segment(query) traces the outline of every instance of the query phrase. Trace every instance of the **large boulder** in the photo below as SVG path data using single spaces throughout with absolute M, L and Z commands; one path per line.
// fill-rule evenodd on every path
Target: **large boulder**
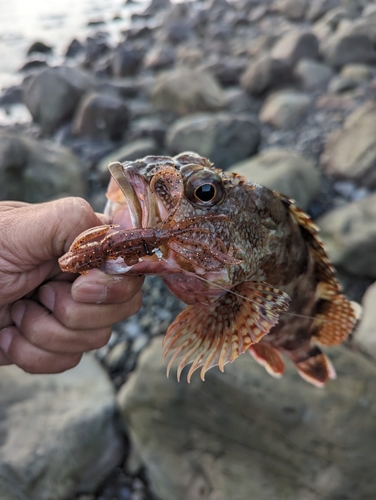
M 327 173 L 354 180 L 364 185 L 372 188 L 376 186 L 376 105 L 373 101 L 369 101 L 360 108 L 356 109 L 346 120 L 343 128 L 332 133 L 327 140 L 321 161 Z
M 26 78 L 24 84 L 24 101 L 32 116 L 34 121 L 39 124 L 44 134 L 52 134 L 58 127 L 71 119 L 79 101 L 91 84 L 91 77 L 83 71 L 66 66 L 47 68 L 36 75 Z
M 224 107 L 225 103 L 225 97 L 220 87 L 214 78 L 208 72 L 201 70 L 182 67 L 163 73 L 158 79 L 151 92 L 151 98 L 154 105 L 157 109 L 172 111 L 182 115 L 202 111 L 218 110 Z
M 98 363 L 91 355 L 87 355 L 76 368 L 59 375 L 29 375 L 14 366 L 1 367 L 0 388 L 0 499 L 35 500 L 61 500 L 77 492 L 94 492 L 100 483 L 119 462 L 122 452 L 122 441 L 118 434 L 115 421 L 116 405 L 113 388 L 107 376 Z
M 64 195 L 85 196 L 86 190 L 86 182 L 83 165 L 68 149 L 48 141 L 37 141 L 29 137 L 18 134 L 12 134 L 4 132 L 0 134 L 0 199 L 17 200 L 28 202 L 41 202 Z
M 240 83 L 243 89 L 252 94 L 258 95 L 266 92 L 272 89 L 276 89 L 293 82 L 294 78 L 290 64 L 280 60 L 272 58 L 269 54 L 263 54 L 255 60 L 251 62 L 242 75 L 240 79 Z
M 296 200 L 297 204 L 303 209 L 307 209 L 308 205 L 318 193 L 320 188 L 320 174 L 311 161 L 304 158 L 298 154 L 287 150 L 277 149 L 266 150 L 251 158 L 239 162 L 231 166 L 230 170 L 244 176 L 249 180 L 275 190 Z
M 376 194 L 372 194 L 362 200 L 353 202 L 349 204 L 331 211 L 320 218 L 317 223 L 321 230 L 321 236 L 323 239 L 331 261 L 334 265 L 342 267 L 351 274 L 376 278 Z
M 166 141 L 168 152 L 173 155 L 186 150 L 194 151 L 214 162 L 216 167 L 225 169 L 234 163 L 250 156 L 256 152 L 261 139 L 260 129 L 256 119 L 248 115 L 234 115 L 227 113 L 210 114 L 206 113 L 198 113 L 176 120 L 168 131 Z
M 374 401 L 376 397 L 376 366 L 363 356 L 343 347 L 332 349 L 330 355 L 339 378 L 328 383 L 324 389 L 318 389 L 304 382 L 290 365 L 281 381 L 272 378 L 246 354 L 225 367 L 225 374 L 215 368 L 209 371 L 203 383 L 196 373 L 189 385 L 184 379 L 178 384 L 174 371 L 168 380 L 161 362 L 162 350 L 157 338 L 142 355 L 137 370 L 120 391 L 118 400 L 133 441 L 147 467 L 153 490 L 164 500 L 254 500 L 295 500 L 372 499 L 376 488 L 376 455 L 375 446 L 376 434 Z

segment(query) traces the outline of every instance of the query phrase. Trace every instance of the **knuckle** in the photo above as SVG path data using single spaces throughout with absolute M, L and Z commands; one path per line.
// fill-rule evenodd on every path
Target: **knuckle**
M 98 330 L 91 335 L 90 338 L 89 342 L 90 346 L 88 350 L 98 349 L 106 345 L 109 340 L 111 335 L 112 329 L 113 328 L 109 327 L 104 329 Z

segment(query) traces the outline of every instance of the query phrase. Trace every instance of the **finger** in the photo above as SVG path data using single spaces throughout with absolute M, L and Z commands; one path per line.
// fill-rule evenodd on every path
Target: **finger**
M 72 297 L 77 302 L 89 303 L 118 304 L 129 301 L 141 288 L 144 279 L 143 277 L 122 275 L 109 275 L 97 269 L 89 270 L 87 275 L 78 277 L 73 284 L 72 289 Z
M 105 328 L 98 327 L 91 330 L 70 329 L 65 326 L 49 311 L 41 305 L 33 301 L 24 300 L 16 303 L 13 308 L 12 315 L 18 329 L 27 340 L 33 345 L 44 351 L 55 353 L 59 353 L 80 354 L 87 351 L 99 348 L 107 343 L 111 334 L 111 328 L 108 324 Z
M 10 361 L 29 373 L 33 374 L 59 373 L 74 367 L 78 364 L 81 358 L 82 354 L 56 354 L 42 350 L 31 343 L 24 337 L 19 329 L 13 326 L 2 330 L 0 333 L 0 344 L 7 344 L 6 356 Z
M 0 366 L 2 366 L 12 364 L 11 360 L 7 357 L 1 347 L 0 348 Z M 1 334 L 1 330 L 0 332 L 0 342 L 2 337 Z
M 112 325 L 136 313 L 141 306 L 142 300 L 141 292 L 139 292 L 130 300 L 121 304 L 95 304 L 79 303 L 73 300 L 71 293 L 71 284 L 64 282 L 52 282 L 42 287 L 39 292 L 39 300 L 47 309 L 51 311 L 54 315 L 65 327 L 75 330 L 79 329 L 86 330 L 102 328 Z

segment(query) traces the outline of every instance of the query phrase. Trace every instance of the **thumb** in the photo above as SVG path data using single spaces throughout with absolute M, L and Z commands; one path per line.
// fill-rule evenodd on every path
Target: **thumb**
M 2 229 L 1 258 L 13 263 L 24 271 L 46 261 L 59 257 L 68 250 L 71 243 L 78 234 L 91 227 L 103 224 L 85 199 L 71 197 L 40 204 L 19 204 L 16 209 L 15 203 L 12 210 L 7 209 L 2 212 Z M 8 260 L 6 255 L 8 252 Z

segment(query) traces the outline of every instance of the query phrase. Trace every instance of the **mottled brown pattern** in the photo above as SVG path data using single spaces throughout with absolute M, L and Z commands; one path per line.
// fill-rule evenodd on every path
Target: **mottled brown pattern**
M 113 223 L 121 227 L 116 232 L 117 248 L 103 255 L 104 269 L 111 272 L 143 273 L 160 275 L 172 292 L 189 305 L 170 326 L 166 335 L 165 355 L 172 354 L 169 367 L 176 358 L 180 359 L 178 375 L 186 364 L 192 364 L 187 378 L 200 366 L 202 379 L 207 369 L 218 364 L 220 369 L 247 350 L 273 375 L 280 376 L 283 372 L 282 354 L 287 355 L 295 364 L 301 376 L 319 387 L 335 375 L 334 369 L 319 348 L 319 344 L 331 345 L 341 343 L 353 329 L 359 310 L 343 296 L 318 234 L 318 229 L 308 216 L 288 198 L 233 173 L 223 172 L 213 167 L 210 161 L 194 153 L 185 152 L 175 157 L 147 157 L 141 160 L 109 166 L 113 177 L 108 190 L 109 201 L 106 212 Z M 84 237 L 73 249 L 72 256 L 88 254 L 88 262 L 94 246 L 99 256 L 108 248 L 107 240 L 96 242 Z M 149 237 L 147 247 L 143 246 L 143 240 L 135 241 L 134 264 L 129 265 L 131 229 Z M 124 242 L 124 255 L 121 250 L 122 238 Z

